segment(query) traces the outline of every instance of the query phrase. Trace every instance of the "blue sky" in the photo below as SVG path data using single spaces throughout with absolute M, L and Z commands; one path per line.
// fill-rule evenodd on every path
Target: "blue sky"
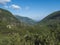
M 51 13 L 55 11 L 59 11 L 60 9 L 60 0 L 3 0 L 1 1 L 0 2 L 0 8 L 3 8 L 8 10 L 14 14 L 14 15 L 18 15 L 31 18 L 34 20 L 41 20 L 42 19 Z

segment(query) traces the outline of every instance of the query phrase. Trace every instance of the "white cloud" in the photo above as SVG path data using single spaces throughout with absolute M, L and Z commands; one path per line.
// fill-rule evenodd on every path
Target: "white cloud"
M 3 5 L 9 2 L 11 2 L 11 0 L 0 0 L 0 4 L 4 4 Z
M 17 5 L 14 4 L 10 6 L 12 8 L 16 10 L 21 9 L 21 7 Z

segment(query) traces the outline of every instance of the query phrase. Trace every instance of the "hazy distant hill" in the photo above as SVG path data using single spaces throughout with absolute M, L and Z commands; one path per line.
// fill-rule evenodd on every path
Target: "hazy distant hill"
M 27 24 L 32 25 L 36 24 L 37 22 L 27 17 L 24 17 L 16 15 L 14 16 L 17 18 L 22 22 Z

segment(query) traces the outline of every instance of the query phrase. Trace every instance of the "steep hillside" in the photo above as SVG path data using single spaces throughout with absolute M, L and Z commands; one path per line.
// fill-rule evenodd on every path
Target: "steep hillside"
M 60 22 L 59 19 L 60 21 L 60 11 L 55 11 L 57 12 L 54 12 L 46 17 L 38 23 L 44 23 L 42 22 L 47 23 L 51 22 L 49 23 L 53 22 L 51 21 L 55 22 L 53 21 L 58 22 L 56 21 Z
M 23 29 L 24 31 L 27 25 L 23 23 L 19 20 L 11 13 L 7 10 L 3 9 L 0 8 L 0 33 L 6 33 L 4 34 L 8 33 L 17 32 L 21 33 L 19 32 L 23 33 L 24 32 Z
M 46 27 L 47 27 L 46 30 L 48 27 L 49 31 L 50 29 L 54 31 L 56 30 L 57 32 L 57 29 L 60 33 L 60 27 L 59 29 L 60 25 L 60 11 L 55 11 L 57 12 L 54 12 L 46 17 L 38 23 L 39 27 L 43 27 L 41 28 Z
M 13 22 L 17 23 L 20 23 L 17 18 L 14 17 L 13 14 L 6 10 L 2 9 L 0 9 L 0 21 L 3 22 L 1 21 L 6 22 L 8 23 L 6 24 L 11 23 L 15 23 Z

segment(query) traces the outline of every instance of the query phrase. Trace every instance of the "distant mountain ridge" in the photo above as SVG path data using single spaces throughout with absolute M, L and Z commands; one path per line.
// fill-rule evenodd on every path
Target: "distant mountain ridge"
M 15 15 L 16 18 L 22 22 L 27 24 L 32 25 L 36 24 L 37 22 L 27 17 L 23 17 L 21 16 Z

